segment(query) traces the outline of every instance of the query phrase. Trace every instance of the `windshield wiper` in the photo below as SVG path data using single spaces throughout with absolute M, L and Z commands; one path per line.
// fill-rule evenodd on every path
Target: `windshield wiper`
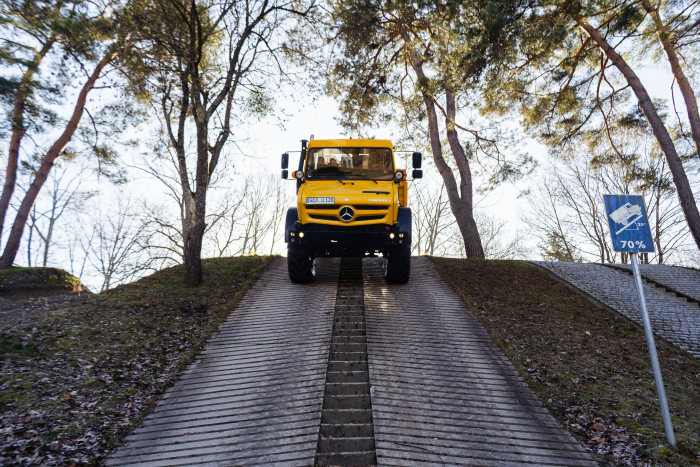
M 378 184 L 378 181 L 374 179 L 367 178 L 363 178 L 363 175 L 359 174 L 346 174 L 345 177 L 346 181 L 348 179 L 352 179 L 366 181 L 371 181 L 375 183 L 376 184 Z
M 344 185 L 351 184 L 349 185 L 354 185 L 354 183 L 352 182 L 345 182 L 341 179 L 335 179 L 338 181 L 342 184 Z

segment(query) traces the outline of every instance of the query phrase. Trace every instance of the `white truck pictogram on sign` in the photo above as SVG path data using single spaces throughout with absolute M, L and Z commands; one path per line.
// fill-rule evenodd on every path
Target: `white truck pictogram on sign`
M 639 219 L 643 216 L 641 206 L 627 202 L 627 203 L 621 206 L 609 215 L 615 223 L 625 225 L 616 232 L 616 235 L 627 229 Z

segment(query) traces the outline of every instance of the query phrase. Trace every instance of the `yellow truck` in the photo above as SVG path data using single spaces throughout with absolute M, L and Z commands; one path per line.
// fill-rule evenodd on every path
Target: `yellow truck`
M 396 168 L 393 144 L 387 140 L 361 139 L 337 139 L 333 140 L 303 140 L 297 169 L 291 173 L 297 184 L 297 206 L 289 208 L 286 218 L 285 239 L 288 246 L 288 269 L 290 280 L 295 283 L 311 282 L 315 276 L 314 259 L 318 257 L 369 257 L 381 255 L 385 258 L 385 278 L 390 283 L 407 283 L 410 274 L 411 232 L 411 211 L 407 204 L 407 170 Z M 422 178 L 422 154 L 413 151 L 413 179 Z M 289 153 L 282 154 L 282 178 L 289 179 Z

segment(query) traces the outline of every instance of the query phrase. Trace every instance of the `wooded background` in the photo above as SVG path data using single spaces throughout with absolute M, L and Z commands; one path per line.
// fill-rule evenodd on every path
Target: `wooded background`
M 700 4 L 692 1 L 460 1 L 170 0 L 68 1 L 5 0 L 0 8 L 0 94 L 3 116 L 0 122 L 0 147 L 7 160 L 0 204 L 0 267 L 49 265 L 65 268 L 100 291 L 172 264 L 185 263 L 185 282 L 196 286 L 201 280 L 201 257 L 284 253 L 282 219 L 294 199 L 293 186 L 279 179 L 278 171 L 250 163 L 251 159 L 266 157 L 246 135 L 265 122 L 277 122 L 281 131 L 301 101 L 312 107 L 321 96 L 334 99 L 339 109 L 335 116 L 343 134 L 320 137 L 391 137 L 396 147 L 420 150 L 427 156 L 426 179 L 409 186 L 410 204 L 414 212 L 414 254 L 610 262 L 628 261 L 611 249 L 602 199 L 604 193 L 634 193 L 644 195 L 657 254 L 644 256 L 644 261 L 700 267 L 700 216 L 698 212 L 700 125 L 696 95 L 700 29 Z M 510 199 L 493 195 L 507 188 Z

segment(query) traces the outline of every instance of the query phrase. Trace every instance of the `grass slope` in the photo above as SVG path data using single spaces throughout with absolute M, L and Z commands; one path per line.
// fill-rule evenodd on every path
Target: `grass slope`
M 685 465 L 700 465 L 700 362 L 660 339 L 656 341 L 678 445 L 677 449 L 667 448 L 655 386 L 643 329 L 623 316 L 594 303 L 536 266 L 516 261 L 493 261 L 432 258 L 443 278 L 460 296 L 554 416 L 605 463 L 632 464 L 642 461 L 654 464 Z
M 77 292 L 87 290 L 80 282 L 79 279 L 61 269 L 46 267 L 12 267 L 0 270 L 0 294 L 10 294 L 28 292 L 36 292 L 40 294 Z
M 0 419 L 0 464 L 66 464 L 99 462 L 153 407 L 158 397 L 173 381 L 237 304 L 244 293 L 262 273 L 272 257 L 240 257 L 203 260 L 204 284 L 196 289 L 182 286 L 183 266 L 166 269 L 133 283 L 96 295 L 84 304 L 51 313 L 32 326 L 22 329 L 6 329 L 0 332 Z

